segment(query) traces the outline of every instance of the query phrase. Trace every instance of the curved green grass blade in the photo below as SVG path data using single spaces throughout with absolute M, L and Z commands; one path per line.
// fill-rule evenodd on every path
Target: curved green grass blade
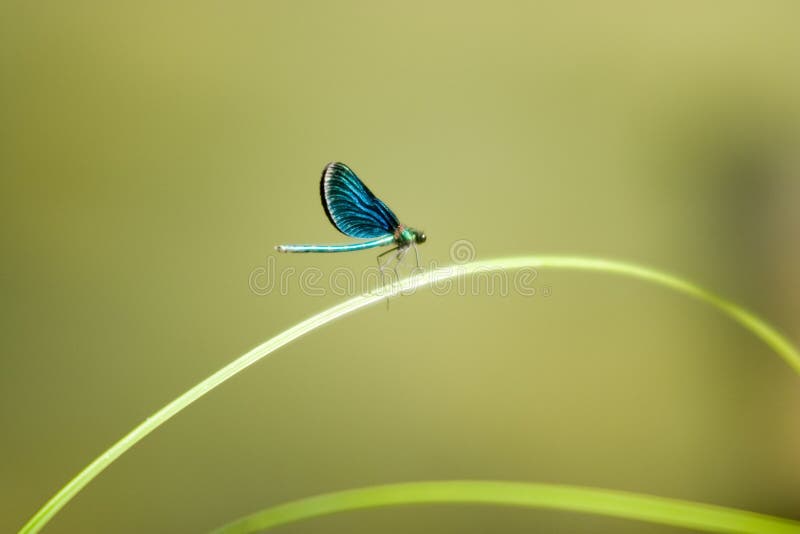
M 290 523 L 330 514 L 362 509 L 406 505 L 433 504 L 467 504 L 496 505 L 580 512 L 643 521 L 712 532 L 751 534 L 800 534 L 800 522 L 735 509 L 645 495 L 601 489 L 558 485 L 487 481 L 436 481 L 375 486 L 326 494 L 294 501 L 254 513 L 215 530 L 213 534 L 247 534 Z
M 696 298 L 713 306 L 736 321 L 761 339 L 781 356 L 796 372 L 800 373 L 800 352 L 776 330 L 754 314 L 692 283 L 667 273 L 630 263 L 595 258 L 552 256 L 522 256 L 484 260 L 423 273 L 365 295 L 355 297 L 315 315 L 288 329 L 243 355 L 199 383 L 169 403 L 139 425 L 92 462 L 62 488 L 23 526 L 20 533 L 36 533 L 88 483 L 131 447 L 173 416 L 210 391 L 241 371 L 288 343 L 329 322 L 380 300 L 460 276 L 465 276 L 481 272 L 527 268 L 580 270 L 610 273 L 648 281 Z

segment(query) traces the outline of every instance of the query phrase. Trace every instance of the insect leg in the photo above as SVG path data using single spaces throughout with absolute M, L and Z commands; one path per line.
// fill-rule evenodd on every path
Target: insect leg
M 407 245 L 402 247 L 398 247 L 398 250 L 395 256 L 396 261 L 394 267 L 394 271 L 398 281 L 400 280 L 399 268 L 404 258 L 407 253 L 409 247 Z
M 394 247 L 379 254 L 376 259 L 381 275 L 384 280 L 386 279 L 386 274 L 385 269 L 391 262 L 391 257 L 386 263 L 381 263 L 381 258 L 392 252 L 396 251 L 400 247 Z M 387 293 L 386 302 L 387 312 L 389 308 L 389 298 Z
M 396 255 L 396 260 L 397 258 L 398 263 L 402 262 L 409 248 L 408 246 L 405 246 L 401 248 L 400 247 Z
M 386 255 L 396 250 L 400 247 L 394 247 L 382 253 L 377 256 L 377 263 L 381 274 L 384 279 L 386 274 L 384 269 L 391 263 L 391 259 L 382 264 L 381 258 Z
M 376 259 L 380 270 L 383 271 L 383 268 L 389 263 L 382 264 L 380 260 L 384 256 L 398 249 L 400 247 L 394 247 L 379 254 Z
M 415 242 L 411 242 L 414 249 L 416 262 L 416 267 L 418 271 L 421 271 L 418 249 Z

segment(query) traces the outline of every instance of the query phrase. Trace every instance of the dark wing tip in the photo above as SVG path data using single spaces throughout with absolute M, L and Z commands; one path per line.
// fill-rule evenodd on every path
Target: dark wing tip
M 325 165 L 320 180 L 320 196 L 322 205 L 326 215 L 332 225 L 341 232 L 344 233 L 337 225 L 330 211 L 326 197 L 325 186 L 326 179 L 330 172 L 334 172 L 340 166 L 347 168 L 347 166 L 339 162 L 333 161 Z

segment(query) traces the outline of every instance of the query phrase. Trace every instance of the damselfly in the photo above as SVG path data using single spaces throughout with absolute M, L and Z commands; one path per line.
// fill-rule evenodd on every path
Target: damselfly
M 323 207 L 329 220 L 339 231 L 348 236 L 367 240 L 355 243 L 323 245 L 315 244 L 279 245 L 275 247 L 277 251 L 288 253 L 326 253 L 355 251 L 390 245 L 394 247 L 378 256 L 378 264 L 382 269 L 381 258 L 385 255 L 396 251 L 397 262 L 401 261 L 409 249 L 413 247 L 419 268 L 419 257 L 416 245 L 426 242 L 426 236 L 424 232 L 401 224 L 396 216 L 383 201 L 376 197 L 348 166 L 339 162 L 332 162 L 325 166 L 320 181 L 320 194 Z

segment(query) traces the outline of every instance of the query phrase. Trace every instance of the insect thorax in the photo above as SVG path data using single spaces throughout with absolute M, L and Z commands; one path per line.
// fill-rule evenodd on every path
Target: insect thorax
M 399 225 L 395 231 L 395 242 L 400 246 L 408 246 L 412 244 L 415 240 L 415 236 L 414 231 L 408 228 L 403 225 Z

